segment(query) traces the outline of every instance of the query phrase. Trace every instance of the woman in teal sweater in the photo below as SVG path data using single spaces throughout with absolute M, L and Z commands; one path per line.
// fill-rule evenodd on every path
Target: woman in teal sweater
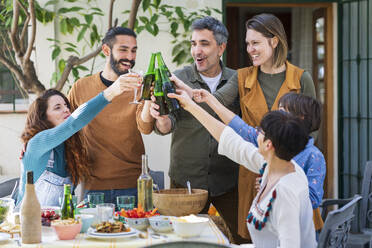
M 79 130 L 89 123 L 107 104 L 124 91 L 131 91 L 135 88 L 140 86 L 141 79 L 137 74 L 136 76 L 125 74 L 117 79 L 112 85 L 98 95 L 79 107 L 71 114 L 69 101 L 61 92 L 51 89 L 46 91 L 32 103 L 29 109 L 25 128 L 21 136 L 25 149 L 22 160 L 21 182 L 17 199 L 17 206 L 21 203 L 24 193 L 26 172 L 30 170 L 34 171 L 35 188 L 41 206 L 55 206 L 59 205 L 59 198 L 63 196 L 63 185 L 68 183 L 76 185 L 83 180 L 89 180 L 91 174 L 90 169 L 87 165 L 87 156 Z

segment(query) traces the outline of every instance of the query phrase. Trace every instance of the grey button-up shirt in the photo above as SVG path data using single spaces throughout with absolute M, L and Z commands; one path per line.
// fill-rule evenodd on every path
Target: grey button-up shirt
M 189 180 L 193 188 L 208 189 L 210 196 L 218 196 L 233 190 L 237 186 L 239 166 L 225 156 L 219 155 L 217 151 L 218 143 L 200 123 L 190 113 L 182 108 L 177 117 L 171 114 L 169 115 L 172 125 L 171 129 L 172 135 L 170 157 L 170 166 L 169 177 L 177 183 L 186 187 L 186 181 Z M 209 87 L 202 79 L 197 71 L 195 64 L 190 66 L 186 66 L 182 69 L 175 71 L 174 74 L 189 86 L 195 89 L 204 89 L 210 91 Z M 225 67 L 221 61 L 222 71 L 222 75 L 216 91 L 214 94 L 218 94 L 219 90 L 237 71 Z M 235 113 L 239 115 L 240 109 L 238 97 L 235 101 L 227 107 Z M 201 103 L 200 106 L 216 118 L 219 119 L 212 109 L 206 103 Z M 155 132 L 160 133 L 155 126 Z M 219 99 L 222 97 L 220 93 Z

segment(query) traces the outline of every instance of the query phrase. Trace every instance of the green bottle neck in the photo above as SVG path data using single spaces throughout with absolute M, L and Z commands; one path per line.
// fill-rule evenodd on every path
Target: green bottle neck
M 155 55 L 157 54 L 153 53 L 151 55 L 150 61 L 146 75 L 147 74 L 155 74 Z
M 65 184 L 64 187 L 64 195 L 70 195 L 71 193 L 71 185 L 67 184 Z
M 165 66 L 165 65 L 164 61 L 160 52 L 158 52 L 157 54 L 156 52 L 156 56 L 159 69 L 160 68 Z
M 167 82 L 170 82 L 170 80 L 165 69 L 164 68 L 160 68 L 160 72 L 161 80 L 163 84 Z
M 155 72 L 155 81 L 154 92 L 154 96 L 164 96 L 164 94 L 162 90 L 162 82 L 160 76 L 160 71 L 158 67 Z

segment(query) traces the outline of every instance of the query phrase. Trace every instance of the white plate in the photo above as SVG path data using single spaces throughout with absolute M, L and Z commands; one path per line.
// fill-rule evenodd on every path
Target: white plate
M 136 236 L 138 235 L 138 231 L 136 229 L 132 228 L 131 229 L 129 232 L 111 233 L 102 233 L 98 232 L 94 229 L 93 228 L 89 228 L 87 233 L 88 237 L 94 238 L 105 239 L 120 238 L 124 238 Z
M 3 241 L 10 240 L 11 235 L 7 233 L 0 233 L 0 242 Z

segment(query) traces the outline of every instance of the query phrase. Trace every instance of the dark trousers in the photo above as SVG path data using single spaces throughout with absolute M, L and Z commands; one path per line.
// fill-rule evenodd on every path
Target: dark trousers
M 236 244 L 248 243 L 249 240 L 244 239 L 238 235 L 237 230 L 238 232 L 238 188 L 237 186 L 231 191 L 219 196 L 212 196 L 208 195 L 208 199 L 204 208 L 201 212 L 201 214 L 207 214 L 211 203 L 212 203 L 229 228 L 235 243 Z M 186 188 L 183 186 L 178 184 L 171 180 L 170 188 Z

